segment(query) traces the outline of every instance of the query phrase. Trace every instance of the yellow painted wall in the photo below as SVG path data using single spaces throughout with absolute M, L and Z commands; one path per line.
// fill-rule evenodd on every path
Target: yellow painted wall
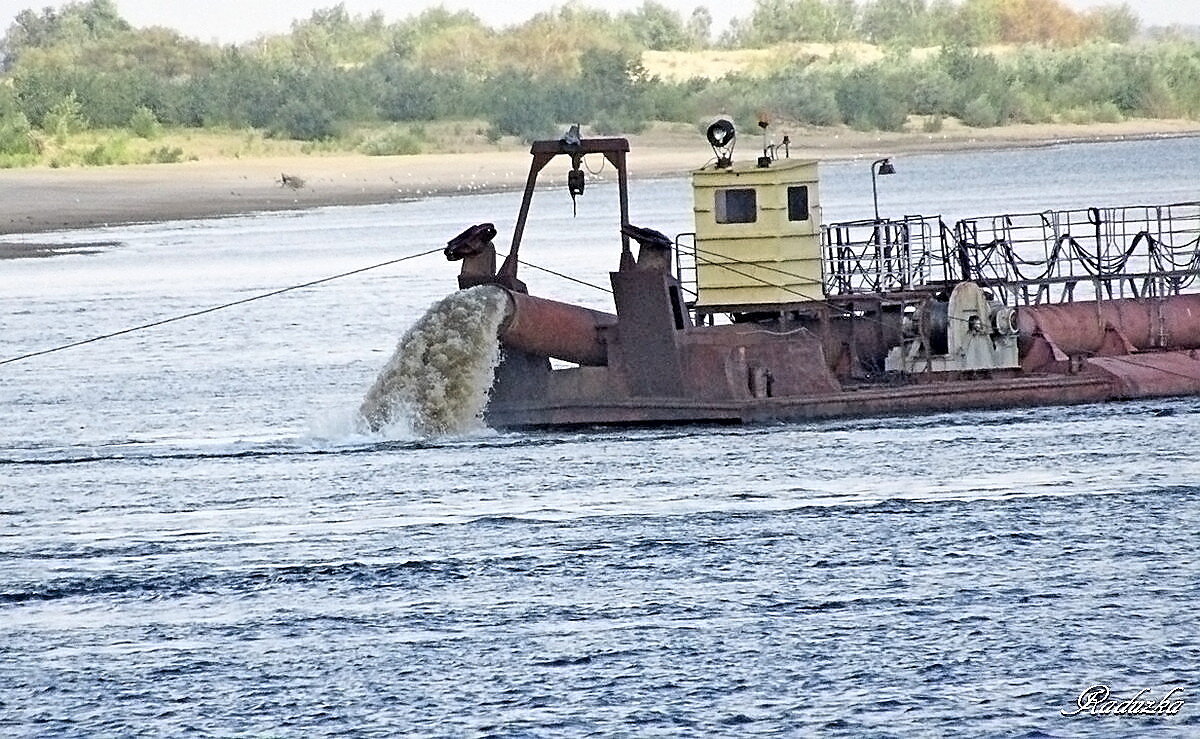
M 777 160 L 769 168 L 758 168 L 752 160 L 727 169 L 707 168 L 693 172 L 694 205 L 697 257 L 698 307 L 788 303 L 823 299 L 819 232 L 821 221 L 817 162 L 809 160 Z M 715 202 L 718 191 L 728 188 L 751 188 L 756 191 L 757 219 L 751 223 L 717 223 Z M 802 221 L 788 221 L 787 191 L 790 186 L 808 186 L 809 219 Z

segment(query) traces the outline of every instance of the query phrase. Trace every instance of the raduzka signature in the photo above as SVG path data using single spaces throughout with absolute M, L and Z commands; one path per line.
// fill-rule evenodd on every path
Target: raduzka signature
M 1061 714 L 1065 716 L 1074 716 L 1085 714 L 1096 716 L 1111 715 L 1149 715 L 1174 716 L 1180 712 L 1184 704 L 1182 688 L 1174 688 L 1157 700 L 1150 694 L 1150 689 L 1143 689 L 1127 699 L 1112 695 L 1109 686 L 1097 684 L 1087 688 L 1078 696 L 1075 709 L 1062 709 Z

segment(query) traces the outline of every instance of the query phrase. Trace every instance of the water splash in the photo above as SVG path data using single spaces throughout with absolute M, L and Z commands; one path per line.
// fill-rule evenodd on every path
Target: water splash
M 360 415 L 370 429 L 376 432 L 399 426 L 420 436 L 439 436 L 459 434 L 482 428 L 482 415 L 500 356 L 498 330 L 508 311 L 508 299 L 503 289 L 493 286 L 479 286 L 453 293 L 432 306 L 402 337 L 394 354 L 366 395 L 360 409 Z

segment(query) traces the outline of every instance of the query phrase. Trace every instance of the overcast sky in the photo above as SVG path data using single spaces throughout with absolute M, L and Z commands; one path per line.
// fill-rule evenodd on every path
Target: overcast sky
M 286 32 L 294 19 L 307 17 L 313 9 L 333 7 L 338 0 L 114 0 L 123 17 L 136 26 L 160 25 L 176 29 L 184 34 L 204 41 L 237 42 L 250 40 L 262 34 Z M 372 0 L 344 0 L 345 7 L 353 14 L 365 14 L 381 9 L 389 20 L 404 18 L 429 7 L 440 5 L 453 10 L 468 9 L 490 25 L 501 26 L 516 24 L 541 11 L 564 4 L 552 0 Z M 1147 25 L 1195 24 L 1198 17 L 1196 0 L 1126 0 Z M 753 0 L 658 0 L 688 16 L 697 5 L 708 7 L 714 18 L 715 30 L 722 30 L 731 17 L 747 17 L 754 5 Z M 7 29 L 20 9 L 64 5 L 56 0 L 0 0 L 0 32 Z M 639 7 L 643 0 L 585 0 L 584 4 L 615 11 Z M 1114 4 L 1116 0 L 1063 0 L 1068 4 L 1079 9 Z

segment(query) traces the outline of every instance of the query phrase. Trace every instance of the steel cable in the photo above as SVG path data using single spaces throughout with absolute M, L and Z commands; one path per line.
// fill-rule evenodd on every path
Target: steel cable
M 216 306 L 206 308 L 93 337 L 1 360 L 0 365 L 5 365 L 93 343 L 208 314 L 290 292 L 322 284 L 443 251 L 441 247 L 425 251 L 304 283 L 283 288 Z

